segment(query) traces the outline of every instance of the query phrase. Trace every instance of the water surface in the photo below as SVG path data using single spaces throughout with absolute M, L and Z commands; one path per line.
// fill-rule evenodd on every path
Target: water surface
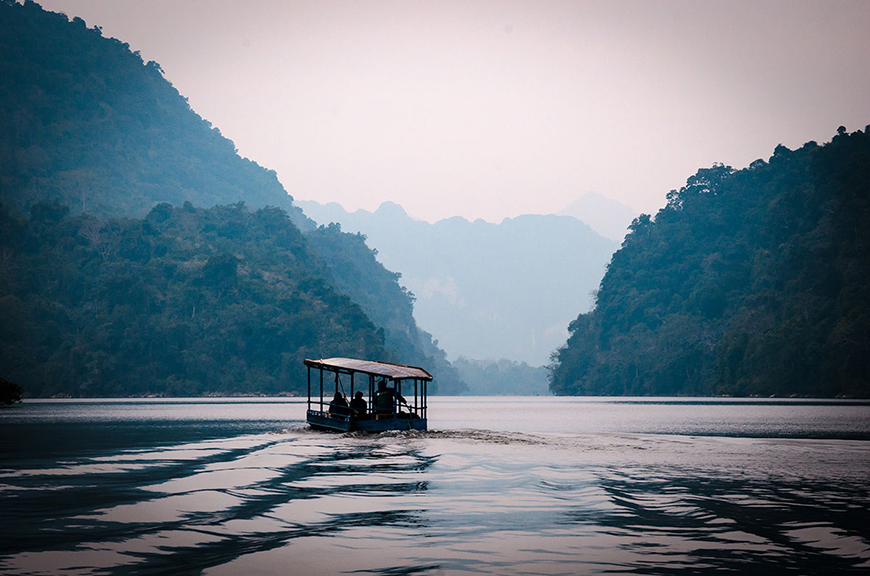
M 870 452 L 870 404 L 858 402 L 513 398 L 433 398 L 429 432 L 397 432 L 373 435 L 313 433 L 304 424 L 305 402 L 292 399 L 99 401 L 30 401 L 0 413 L 0 572 L 11 574 L 53 573 L 330 574 L 452 574 L 705 573 L 716 569 L 744 573 L 867 573 L 870 569 L 870 491 L 866 482 Z

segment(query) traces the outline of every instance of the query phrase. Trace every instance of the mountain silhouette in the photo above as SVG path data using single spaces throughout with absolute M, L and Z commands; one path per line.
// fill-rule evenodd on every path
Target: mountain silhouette
M 607 262 L 619 244 L 598 234 L 574 217 L 554 215 L 526 215 L 506 219 L 499 224 L 454 217 L 431 224 L 411 218 L 398 203 L 385 202 L 374 212 L 360 210 L 349 213 L 336 203 L 324 204 L 299 200 L 298 205 L 316 222 L 339 222 L 344 230 L 363 233 L 385 266 L 402 274 L 401 282 L 416 296 L 415 316 L 420 326 L 439 337 L 439 343 L 451 358 L 506 359 L 538 366 L 546 364 L 552 351 L 563 343 L 567 335 L 567 325 L 578 309 L 588 309 Z

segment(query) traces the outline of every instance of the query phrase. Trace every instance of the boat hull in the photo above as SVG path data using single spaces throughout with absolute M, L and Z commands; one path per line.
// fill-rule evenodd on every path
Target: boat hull
M 406 415 L 399 415 L 374 419 L 360 419 L 310 409 L 307 413 L 307 420 L 310 426 L 315 429 L 348 432 L 356 431 L 377 432 L 396 430 L 418 430 L 423 431 L 427 430 L 427 420 L 423 418 L 413 417 Z

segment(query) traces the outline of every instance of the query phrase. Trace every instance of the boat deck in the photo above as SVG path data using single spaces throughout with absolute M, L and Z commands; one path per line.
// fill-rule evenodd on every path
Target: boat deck
M 377 432 L 395 430 L 418 430 L 423 431 L 427 430 L 427 419 L 403 413 L 388 417 L 362 418 L 353 418 L 349 416 L 333 414 L 324 411 L 311 410 L 307 411 L 307 421 L 314 428 L 322 430 L 328 430 L 345 432 L 358 431 Z

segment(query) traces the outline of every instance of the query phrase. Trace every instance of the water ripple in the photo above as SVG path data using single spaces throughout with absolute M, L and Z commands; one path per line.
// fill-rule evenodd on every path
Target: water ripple
M 670 436 L 659 434 L 534 434 L 466 429 L 375 434 L 325 434 L 294 426 L 277 433 L 228 433 L 223 437 L 183 437 L 181 441 L 88 451 L 85 455 L 41 452 L 29 458 L 22 453 L 0 463 L 0 570 L 4 573 L 125 574 L 352 573 L 375 574 L 449 573 L 453 574 L 702 573 L 713 571 L 783 574 L 866 573 L 870 567 L 870 490 L 865 481 L 870 443 L 861 441 Z

